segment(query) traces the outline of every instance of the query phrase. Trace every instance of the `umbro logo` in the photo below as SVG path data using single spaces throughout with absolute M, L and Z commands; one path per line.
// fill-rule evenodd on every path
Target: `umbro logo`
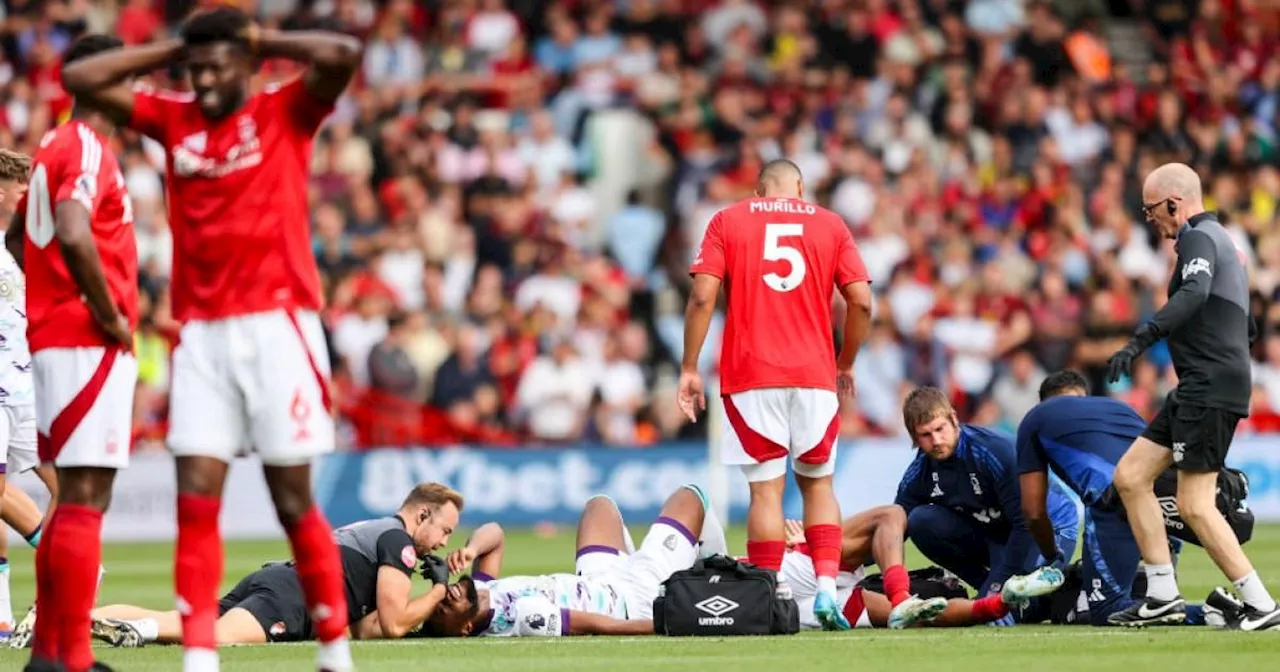
M 731 600 L 720 595 L 714 595 L 695 604 L 695 608 L 714 617 L 720 617 L 739 608 L 739 604 Z

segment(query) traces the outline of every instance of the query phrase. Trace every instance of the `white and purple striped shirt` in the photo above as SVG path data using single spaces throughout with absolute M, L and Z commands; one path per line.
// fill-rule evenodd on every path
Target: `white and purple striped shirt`
M 488 623 L 478 634 L 482 636 L 559 636 L 568 634 L 569 626 L 568 611 L 578 611 L 608 616 L 622 620 L 627 618 L 626 605 L 620 594 L 609 584 L 596 578 L 589 579 L 575 574 L 559 573 L 536 576 L 515 576 L 477 583 L 477 587 L 488 590 L 492 616 Z
M 7 250 L 0 247 L 0 406 L 18 407 L 32 405 L 34 401 L 34 391 L 31 370 L 31 358 L 27 337 L 27 317 L 25 293 L 25 277 L 14 259 Z

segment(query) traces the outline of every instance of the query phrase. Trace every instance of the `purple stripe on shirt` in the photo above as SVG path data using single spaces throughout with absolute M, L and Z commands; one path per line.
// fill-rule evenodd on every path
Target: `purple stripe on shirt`
M 5 474 L 7 471 L 7 463 L 1 462 L 0 463 L 0 474 Z
M 604 545 L 587 545 L 577 550 L 575 559 L 580 558 L 586 555 L 594 553 L 605 553 L 613 555 L 619 555 L 620 553 L 619 549 Z
M 561 609 L 561 630 L 560 634 L 567 637 L 570 633 L 570 611 L 567 609 Z
M 687 528 L 683 524 L 676 520 L 665 516 L 661 516 L 654 522 L 657 524 L 663 524 L 674 528 L 682 534 L 689 542 L 693 546 L 697 547 L 697 537 Z
M 486 573 L 478 571 L 474 571 L 471 575 L 473 581 L 478 582 L 490 582 L 495 580 L 495 577 L 490 576 Z

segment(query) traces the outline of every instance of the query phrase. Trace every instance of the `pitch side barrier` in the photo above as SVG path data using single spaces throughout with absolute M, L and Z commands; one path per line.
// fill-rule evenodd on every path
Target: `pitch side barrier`
M 333 455 L 321 460 L 314 472 L 317 498 L 334 525 L 391 514 L 414 483 L 426 480 L 442 481 L 460 490 L 467 498 L 465 522 L 494 520 L 513 529 L 543 523 L 570 525 L 577 521 L 584 502 L 595 493 L 609 494 L 632 524 L 643 524 L 656 516 L 664 499 L 683 482 L 708 482 L 707 451 L 704 442 L 678 442 L 636 449 L 591 445 L 568 448 L 513 448 L 491 449 L 468 447 L 386 449 Z M 169 454 L 135 454 L 132 465 L 118 475 L 111 509 L 104 522 L 104 537 L 110 541 L 169 541 L 174 537 L 175 495 L 173 462 Z M 842 440 L 834 482 L 843 512 L 854 512 L 892 501 L 899 478 L 914 455 L 906 438 Z M 282 537 L 256 458 L 237 459 L 228 476 L 221 520 L 223 535 L 229 539 L 261 539 Z M 1249 504 L 1260 522 L 1280 522 L 1280 435 L 1237 437 L 1227 463 L 1246 472 L 1250 482 Z M 742 523 L 748 501 L 747 486 L 735 468 L 724 472 L 729 521 Z M 29 474 L 12 476 L 12 481 L 44 503 L 43 488 Z M 788 516 L 800 515 L 800 500 L 793 487 L 786 498 Z

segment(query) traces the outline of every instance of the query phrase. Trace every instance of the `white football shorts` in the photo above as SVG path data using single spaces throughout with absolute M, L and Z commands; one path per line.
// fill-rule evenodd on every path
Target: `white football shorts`
M 252 448 L 266 465 L 294 467 L 334 450 L 334 429 L 329 392 L 329 357 L 319 317 L 315 312 L 277 310 L 217 320 L 187 322 L 180 332 L 180 343 L 173 355 L 168 445 L 176 456 L 210 456 L 230 463 L 242 449 Z
M 834 472 L 837 438 L 840 426 L 838 397 L 834 391 L 809 388 L 760 388 L 723 396 L 726 424 L 722 436 L 722 463 L 740 466 L 750 482 L 768 481 L 785 476 L 788 455 L 797 474 L 813 478 L 829 476 Z
M 117 347 L 48 348 L 36 351 L 32 356 L 35 396 L 37 443 L 40 461 L 60 467 L 96 467 L 122 469 L 128 465 L 131 446 L 133 409 L 138 367 L 135 357 Z
M 36 417 L 34 404 L 0 407 L 0 474 L 18 474 L 34 468 L 39 465 L 37 446 Z

